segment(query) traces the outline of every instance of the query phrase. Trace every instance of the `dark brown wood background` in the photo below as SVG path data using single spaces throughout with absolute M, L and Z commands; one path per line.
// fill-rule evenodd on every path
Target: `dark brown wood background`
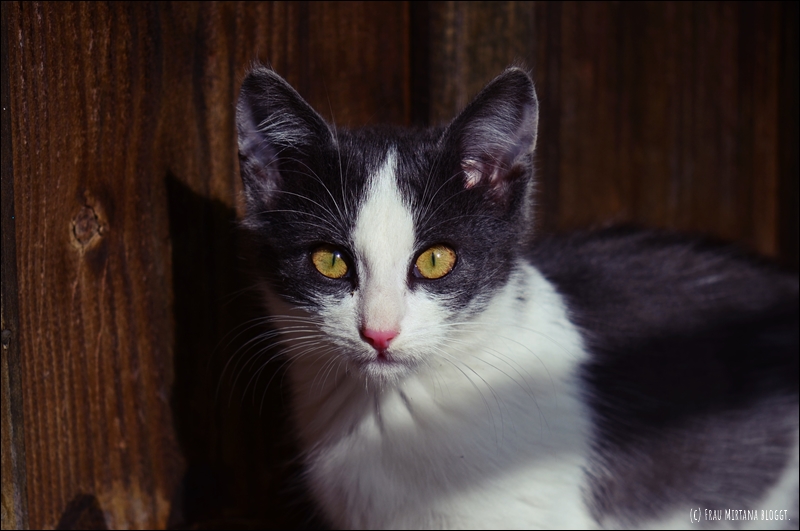
M 408 126 L 448 121 L 490 79 L 513 61 L 531 68 L 541 102 L 538 223 L 542 230 L 561 230 L 613 221 L 709 232 L 796 267 L 798 260 L 798 7 L 790 3 L 561 3 L 475 2 L 53 3 L 3 2 L 2 224 L 2 527 L 275 527 L 313 524 L 295 483 L 278 363 L 258 373 L 263 360 L 249 342 L 258 334 L 234 226 L 241 213 L 233 109 L 240 81 L 252 60 L 270 64 L 326 117 L 345 127 L 385 121 Z

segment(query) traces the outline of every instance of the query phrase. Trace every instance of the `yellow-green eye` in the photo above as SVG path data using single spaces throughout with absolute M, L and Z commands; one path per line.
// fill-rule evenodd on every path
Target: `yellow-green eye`
M 416 261 L 414 271 L 416 275 L 428 279 L 438 279 L 443 277 L 449 273 L 453 268 L 456 262 L 456 254 L 454 250 L 444 245 L 434 245 L 420 254 Z
M 318 248 L 311 254 L 312 261 L 316 269 L 323 275 L 329 278 L 336 279 L 344 278 L 348 271 L 348 266 L 340 251 L 334 247 L 325 245 Z

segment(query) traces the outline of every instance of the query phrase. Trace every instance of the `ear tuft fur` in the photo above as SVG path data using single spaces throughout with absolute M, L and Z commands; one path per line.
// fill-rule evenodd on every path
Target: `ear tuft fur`
M 267 201 L 279 186 L 283 175 L 280 169 L 282 158 L 303 158 L 308 148 L 333 142 L 333 137 L 326 123 L 285 80 L 272 70 L 263 66 L 256 66 L 247 75 L 242 84 L 237 105 L 237 124 L 240 166 L 248 201 Z

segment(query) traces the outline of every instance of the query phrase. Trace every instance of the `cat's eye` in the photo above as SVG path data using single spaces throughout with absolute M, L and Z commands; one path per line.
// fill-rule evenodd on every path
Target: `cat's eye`
M 439 279 L 450 273 L 456 262 L 456 252 L 451 248 L 442 244 L 432 246 L 420 254 L 417 259 L 414 266 L 414 275 L 427 279 Z
M 335 247 L 328 245 L 324 245 L 317 248 L 311 255 L 312 262 L 316 269 L 323 275 L 329 278 L 336 279 L 340 279 L 346 276 L 349 269 L 346 261 L 341 251 Z

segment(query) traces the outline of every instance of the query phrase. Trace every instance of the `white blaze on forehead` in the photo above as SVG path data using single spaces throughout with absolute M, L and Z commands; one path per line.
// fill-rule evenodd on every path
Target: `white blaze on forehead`
M 366 199 L 359 212 L 353 235 L 354 246 L 358 259 L 358 270 L 360 278 L 359 292 L 361 311 L 361 326 L 374 330 L 388 331 L 400 329 L 400 324 L 405 313 L 405 295 L 407 274 L 414 247 L 414 228 L 412 215 L 404 204 L 396 179 L 396 153 L 391 148 L 383 165 L 371 179 L 366 195 Z

